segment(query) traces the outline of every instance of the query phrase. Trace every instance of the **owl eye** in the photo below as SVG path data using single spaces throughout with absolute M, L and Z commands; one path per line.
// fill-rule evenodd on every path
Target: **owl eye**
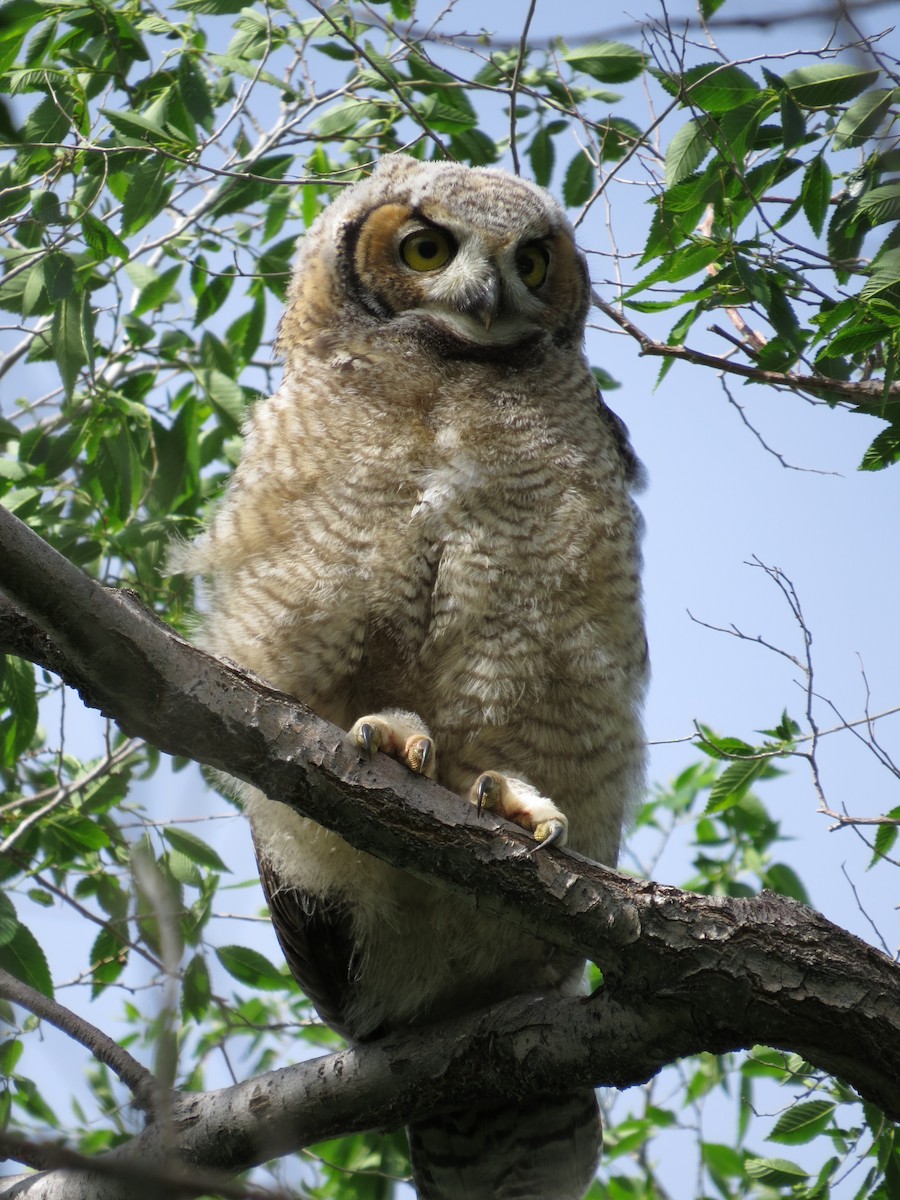
M 419 272 L 427 272 L 437 270 L 447 264 L 454 255 L 456 247 L 449 235 L 438 229 L 428 229 L 414 232 L 405 237 L 400 245 L 400 254 L 404 263 L 413 270 Z
M 549 254 L 547 250 L 541 243 L 535 242 L 522 246 L 516 255 L 516 267 L 523 282 L 531 289 L 535 289 L 543 283 L 546 277 L 549 263 Z

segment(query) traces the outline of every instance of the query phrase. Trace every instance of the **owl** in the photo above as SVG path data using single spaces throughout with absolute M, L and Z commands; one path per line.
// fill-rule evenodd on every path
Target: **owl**
M 278 338 L 285 374 L 277 394 L 255 405 L 246 427 L 242 460 L 209 529 L 188 552 L 187 568 L 209 577 L 209 608 L 202 639 L 206 648 L 246 666 L 344 729 L 361 756 L 383 752 L 529 831 L 537 843 L 562 845 L 614 866 L 623 822 L 641 787 L 644 754 L 640 710 L 647 669 L 639 583 L 639 519 L 631 497 L 640 472 L 622 423 L 604 406 L 581 347 L 591 290 L 586 264 L 561 207 L 544 190 L 502 171 L 397 155 L 384 157 L 367 179 L 344 190 L 302 238 Z M 584 962 L 527 932 L 480 913 L 461 899 L 392 868 L 255 790 L 243 793 L 267 903 L 291 972 L 325 1021 L 355 1043 L 458 1015 L 521 993 L 577 995 L 583 990 Z M 593 1089 L 575 1088 L 561 1094 L 443 1113 L 408 1130 L 415 1183 L 421 1200 L 581 1200 L 594 1175 L 603 1138 Z

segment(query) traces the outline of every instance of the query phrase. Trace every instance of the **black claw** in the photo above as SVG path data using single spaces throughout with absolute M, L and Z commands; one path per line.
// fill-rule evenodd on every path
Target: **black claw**
M 534 854 L 543 849 L 549 848 L 558 843 L 563 836 L 564 832 L 564 827 L 561 823 L 558 828 L 544 839 L 531 847 L 529 853 Z
M 358 729 L 358 735 L 362 742 L 367 752 L 370 756 L 374 753 L 373 748 L 373 741 L 376 732 L 374 726 L 368 723 L 362 723 Z
M 425 774 L 430 760 L 433 753 L 433 745 L 430 740 L 424 740 L 421 744 L 421 757 L 418 769 L 420 773 Z

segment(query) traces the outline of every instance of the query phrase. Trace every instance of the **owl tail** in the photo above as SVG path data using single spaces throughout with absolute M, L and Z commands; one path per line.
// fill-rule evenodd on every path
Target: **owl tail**
M 594 1090 L 581 1089 L 562 1095 L 540 1095 L 526 1101 L 501 1105 L 489 1104 L 446 1113 L 410 1126 L 408 1130 L 414 1180 L 419 1200 L 581 1200 L 590 1187 L 598 1165 L 602 1143 L 602 1127 Z

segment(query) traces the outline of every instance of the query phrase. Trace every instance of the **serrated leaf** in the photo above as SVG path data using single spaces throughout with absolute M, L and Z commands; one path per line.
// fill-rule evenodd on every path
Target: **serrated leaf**
M 872 226 L 900 219 L 900 181 L 869 189 L 859 200 L 858 210 L 865 215 Z
M 123 236 L 128 236 L 137 232 L 165 207 L 171 195 L 172 185 L 167 179 L 170 165 L 168 160 L 153 154 L 134 166 L 128 173 L 122 195 L 122 208 L 121 227 Z
M 85 212 L 82 218 L 82 231 L 86 243 L 99 259 L 114 255 L 123 261 L 127 261 L 129 256 L 128 246 L 111 230 L 106 222 L 100 220 L 90 212 Z
M 678 282 L 695 274 L 721 258 L 723 253 L 722 248 L 715 243 L 706 241 L 697 241 L 677 250 L 663 259 L 662 263 L 643 280 L 627 292 L 625 296 L 630 297 L 647 287 L 658 282 Z
M 895 249 L 881 254 L 876 260 L 872 268 L 871 273 L 860 294 L 860 297 L 864 302 L 884 293 L 897 293 L 900 301 L 898 290 L 900 283 L 900 249 Z
M 712 149 L 698 121 L 692 120 L 676 132 L 667 150 L 665 168 L 667 187 L 672 187 L 691 175 L 707 156 Z
M 891 853 L 900 833 L 900 827 L 896 824 L 885 824 L 878 826 L 874 841 L 874 852 L 869 867 L 873 866 Z M 898 438 L 898 456 L 900 456 L 900 438 Z
M 845 193 L 839 197 L 828 225 L 827 242 L 829 256 L 835 261 L 835 274 L 839 282 L 844 283 L 850 278 L 851 267 L 859 256 L 868 223 L 858 214 L 858 198 Z
M 19 924 L 13 903 L 4 893 L 0 891 L 0 946 L 7 944 L 15 935 Z
M 811 227 L 817 236 L 821 236 L 830 202 L 833 183 L 832 173 L 823 155 L 818 155 L 807 166 L 801 186 L 801 199 L 804 212 Z
M 769 760 L 765 758 L 748 759 L 735 761 L 721 773 L 712 788 L 705 812 L 710 814 L 724 811 L 732 807 L 742 799 L 751 785 L 758 779 L 765 769 Z
M 122 938 L 116 932 L 114 927 L 110 926 L 101 930 L 94 942 L 90 954 L 92 982 L 91 998 L 96 998 L 108 985 L 114 982 L 120 977 L 128 962 L 129 949 Z
M 577 69 L 602 82 L 609 83 L 620 83 L 629 81 L 640 75 L 644 65 L 643 55 L 633 47 L 625 44 L 613 42 L 591 44 L 567 50 L 561 57 Z
M 858 469 L 869 471 L 881 470 L 896 463 L 900 462 L 900 427 L 892 424 L 877 435 L 864 454 Z M 892 827 L 880 827 L 883 829 Z
M 800 1180 L 808 1178 L 808 1173 L 803 1168 L 789 1160 L 781 1159 L 768 1159 L 748 1157 L 745 1163 L 745 1171 L 751 1178 L 773 1186 L 786 1186 L 798 1183 Z
M 264 956 L 258 952 L 246 947 L 232 945 L 216 949 L 216 955 L 226 972 L 241 983 L 264 990 L 281 990 L 290 986 L 288 979 Z
M 0 966 L 17 979 L 49 998 L 54 996 L 53 984 L 46 957 L 38 941 L 26 926 L 18 922 L 13 936 L 0 945 Z
M 129 112 L 120 112 L 113 110 L 101 108 L 100 112 L 104 115 L 116 131 L 130 138 L 157 143 L 170 143 L 177 138 L 174 132 L 160 124 L 155 120 L 139 113 Z
M 0 664 L 0 703 L 6 713 L 0 721 L 0 732 L 4 765 L 11 767 L 22 754 L 30 748 L 36 732 L 39 715 L 34 668 L 31 663 L 10 654 Z
M 235 428 L 239 428 L 244 415 L 245 397 L 242 388 L 229 376 L 218 370 L 212 369 L 201 373 L 201 380 L 206 394 L 210 402 Z
M 829 107 L 852 100 L 878 79 L 879 72 L 833 61 L 799 68 L 785 75 L 783 81 L 799 104 L 808 108 L 818 108 Z
M 875 134 L 889 113 L 897 95 L 897 89 L 875 89 L 858 98 L 841 117 L 833 135 L 833 146 L 835 150 L 861 145 L 868 139 Z
M 163 835 L 172 847 L 178 850 L 194 863 L 219 871 L 230 873 L 229 869 L 215 850 L 196 835 L 176 826 L 171 826 L 163 830 Z
M 177 264 L 160 274 L 153 273 L 153 275 L 140 290 L 132 308 L 132 314 L 135 318 L 139 318 L 147 313 L 161 308 L 167 303 L 179 298 L 174 289 L 183 268 L 182 264 Z
M 595 172 L 594 165 L 584 152 L 579 152 L 571 161 L 567 169 L 563 186 L 563 196 L 565 205 L 571 208 L 578 207 L 586 203 L 594 190 Z
M 183 1015 L 199 1022 L 205 1015 L 208 1009 L 212 994 L 210 978 L 204 958 L 198 953 L 187 965 L 182 978 L 181 1006 Z
M 549 186 L 552 176 L 555 159 L 555 150 L 553 138 L 543 126 L 537 131 L 529 147 L 528 153 L 535 182 L 543 187 Z
M 725 114 L 753 99 L 759 94 L 760 88 L 749 75 L 738 67 L 712 62 L 692 68 L 683 75 L 681 83 L 689 103 L 712 115 Z
M 178 73 L 179 94 L 189 114 L 204 130 L 211 131 L 214 113 L 208 85 L 195 59 L 184 53 L 179 60 Z
M 833 1101 L 817 1100 L 806 1103 L 798 1104 L 784 1112 L 769 1135 L 768 1140 L 791 1145 L 807 1143 L 824 1131 L 831 1122 L 832 1115 L 837 1107 Z

